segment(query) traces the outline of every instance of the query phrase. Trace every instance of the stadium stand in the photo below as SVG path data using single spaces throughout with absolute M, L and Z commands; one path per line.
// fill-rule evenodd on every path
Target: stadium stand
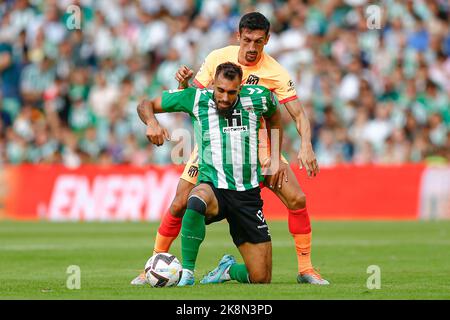
M 380 1 L 381 24 L 373 30 L 366 10 L 370 3 L 365 0 L 320 0 L 258 1 L 216 0 L 68 1 L 18 0 L 1 2 L 0 8 L 0 164 L 41 163 L 60 163 L 73 167 L 86 163 L 126 163 L 138 165 L 170 163 L 171 143 L 157 150 L 147 143 L 144 128 L 136 114 L 137 101 L 144 96 L 156 97 L 162 90 L 176 88 L 175 72 L 183 63 L 197 71 L 205 56 L 213 49 L 236 43 L 235 33 L 240 16 L 246 12 L 259 11 L 270 19 L 272 25 L 271 38 L 265 50 L 288 69 L 295 83 L 299 98 L 311 120 L 314 147 L 320 166 L 348 163 L 364 164 L 375 163 L 389 164 L 430 161 L 450 163 L 450 6 L 447 0 Z M 284 111 L 285 135 L 283 150 L 289 159 L 296 159 L 300 142 L 295 126 L 288 113 Z M 160 117 L 166 127 L 172 129 L 191 126 L 185 115 L 174 117 Z M 67 10 L 72 3 L 80 9 L 80 29 L 72 28 L 74 14 Z

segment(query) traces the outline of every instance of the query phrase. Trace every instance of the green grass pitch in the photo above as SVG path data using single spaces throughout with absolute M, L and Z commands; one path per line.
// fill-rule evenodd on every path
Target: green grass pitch
M 169 288 L 133 287 L 129 283 L 150 256 L 157 224 L 141 223 L 25 223 L 2 221 L 0 225 L 0 299 L 7 299 L 221 299 L 433 299 L 450 299 L 450 221 L 428 222 L 313 222 L 313 247 L 312 256 L 314 265 L 319 268 L 322 275 L 332 283 L 328 287 L 296 284 L 297 265 L 293 241 L 287 230 L 287 222 L 269 222 L 273 243 L 273 272 L 272 283 L 268 285 L 243 285 L 233 281 L 218 285 L 203 285 L 197 284 L 193 287 Z M 196 280 L 215 266 L 223 254 L 230 253 L 242 261 L 229 236 L 227 223 L 222 222 L 207 227 L 207 235 L 199 254 L 196 273 Z M 69 265 L 78 265 L 81 270 L 81 290 L 69 290 L 65 285 L 69 276 L 66 272 Z M 381 289 L 368 290 L 366 283 L 371 274 L 366 273 L 369 265 L 378 265 L 381 271 Z M 172 247 L 172 253 L 181 258 L 179 238 Z

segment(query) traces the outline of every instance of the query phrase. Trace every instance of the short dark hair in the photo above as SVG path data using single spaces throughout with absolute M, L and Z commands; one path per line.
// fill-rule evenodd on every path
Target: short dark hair
M 258 12 L 252 12 L 246 14 L 240 19 L 239 26 L 239 33 L 242 33 L 242 29 L 247 28 L 245 29 L 254 30 L 264 30 L 266 35 L 268 35 L 270 28 L 270 23 L 266 17 L 262 14 Z
M 239 78 L 240 82 L 242 81 L 243 73 L 242 68 L 238 65 L 231 62 L 226 62 L 217 66 L 216 69 L 215 77 L 216 79 L 219 75 L 223 75 L 226 79 L 230 80 L 234 80 L 237 76 Z

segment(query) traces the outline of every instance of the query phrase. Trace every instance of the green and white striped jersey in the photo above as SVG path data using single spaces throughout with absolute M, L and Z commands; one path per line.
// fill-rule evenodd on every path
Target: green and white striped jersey
M 241 191 L 253 189 L 259 186 L 261 168 L 258 158 L 258 135 L 261 117 L 270 117 L 276 110 L 278 103 L 273 94 L 265 87 L 253 85 L 247 85 L 242 88 L 238 100 L 229 116 L 225 117 L 219 114 L 213 99 L 213 90 L 190 88 L 182 90 L 176 90 L 164 91 L 162 97 L 162 109 L 167 112 L 185 112 L 190 115 L 194 126 L 195 139 L 199 149 L 199 182 L 211 182 L 217 188 Z

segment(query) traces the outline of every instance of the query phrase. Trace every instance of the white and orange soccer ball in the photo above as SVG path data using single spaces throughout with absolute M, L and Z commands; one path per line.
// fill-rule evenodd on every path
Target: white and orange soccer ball
M 147 281 L 152 287 L 169 287 L 177 285 L 181 278 L 182 272 L 182 267 L 178 259 L 173 255 L 169 253 L 159 253 L 154 255 L 149 259 L 145 265 L 145 273 Z

